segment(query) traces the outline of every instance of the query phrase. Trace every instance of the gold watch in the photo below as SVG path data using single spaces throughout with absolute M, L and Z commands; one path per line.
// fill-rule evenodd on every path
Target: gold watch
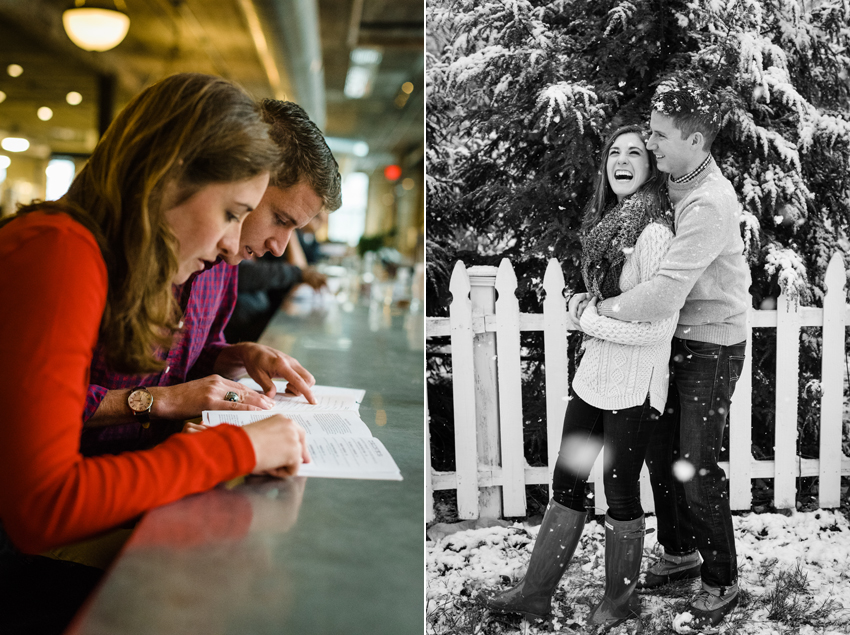
M 144 428 L 148 428 L 150 424 L 150 414 L 154 399 L 152 394 L 144 387 L 140 386 L 133 389 L 128 397 L 128 404 L 137 420 L 141 423 Z

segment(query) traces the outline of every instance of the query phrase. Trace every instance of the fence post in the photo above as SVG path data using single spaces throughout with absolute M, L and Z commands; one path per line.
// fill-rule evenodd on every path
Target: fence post
M 472 306 L 469 277 L 462 261 L 458 261 L 455 265 L 450 282 L 450 290 L 453 299 L 450 308 L 450 316 L 452 359 L 452 374 L 458 517 L 466 519 L 478 518 L 479 500 L 476 441 L 476 404 L 475 373 L 473 349 Z
M 500 432 L 503 515 L 507 517 L 526 516 L 525 469 L 526 462 L 524 455 L 520 342 L 519 305 L 516 296 L 517 278 L 508 258 L 503 258 L 498 269 L 496 284 L 498 295 L 496 302 L 497 354 Z
M 840 497 L 842 442 L 842 427 L 845 327 L 845 298 L 844 289 L 846 278 L 843 259 L 840 253 L 834 253 L 828 266 L 825 279 L 827 291 L 823 304 L 824 324 L 822 334 L 822 369 L 821 376 L 823 392 L 821 410 L 819 468 L 819 504 L 821 508 L 840 507 Z
M 783 291 L 777 304 L 776 357 L 776 384 L 775 407 L 776 418 L 774 448 L 775 459 L 774 504 L 777 509 L 796 509 L 796 478 L 798 474 L 799 459 L 797 455 L 798 384 L 800 336 L 801 318 L 797 302 L 790 300 Z
M 471 291 L 470 295 L 473 318 L 481 321 L 481 332 L 475 334 L 473 351 L 474 369 L 469 376 L 474 378 L 474 401 L 477 418 L 476 426 L 477 470 L 492 470 L 500 465 L 499 444 L 499 417 L 496 362 L 496 333 L 483 331 L 484 317 L 495 313 L 495 284 L 498 268 L 493 266 L 473 266 L 468 269 Z M 501 501 L 499 487 L 483 487 L 478 490 L 478 516 L 496 518 L 501 516 Z M 476 472 L 476 487 L 478 477 Z
M 546 296 L 543 302 L 544 322 L 545 388 L 547 424 L 547 442 L 550 498 L 552 494 L 552 482 L 554 470 L 560 448 L 563 424 L 569 392 L 568 359 L 568 347 L 567 334 L 568 330 L 567 307 L 563 294 L 565 283 L 562 269 L 557 259 L 551 258 L 548 263 L 544 277 L 543 284 Z

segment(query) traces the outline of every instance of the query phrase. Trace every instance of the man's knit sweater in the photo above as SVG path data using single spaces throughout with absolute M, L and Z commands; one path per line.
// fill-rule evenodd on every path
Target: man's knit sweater
M 626 321 L 653 321 L 669 317 L 674 311 L 680 311 L 676 337 L 724 345 L 734 344 L 746 340 L 746 313 L 751 304 L 749 289 L 751 283 L 750 272 L 743 255 L 744 247 L 739 228 L 740 206 L 731 184 L 713 162 L 699 177 L 687 183 L 668 182 L 670 198 L 675 208 L 675 237 L 657 275 L 629 291 L 599 303 L 598 314 Z
M 668 366 L 671 340 L 677 319 L 676 312 L 659 321 L 638 323 L 626 322 L 601 316 L 591 307 L 582 314 L 581 325 L 586 334 L 593 337 L 585 337 L 585 351 L 572 385 L 576 394 L 589 404 L 605 410 L 614 410 L 643 405 L 648 395 L 651 406 L 661 413 L 666 402 L 669 378 Z M 651 278 L 656 274 L 673 239 L 672 231 L 662 225 L 652 222 L 641 233 L 632 252 L 626 255 L 620 278 L 620 289 L 626 291 Z

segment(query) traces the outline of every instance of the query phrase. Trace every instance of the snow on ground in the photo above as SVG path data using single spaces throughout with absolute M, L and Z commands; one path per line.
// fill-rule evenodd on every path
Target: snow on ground
M 799 633 L 804 635 L 850 633 L 850 524 L 841 513 L 821 510 L 810 512 L 751 514 L 734 517 L 742 600 L 720 632 L 764 635 Z M 428 532 L 437 539 L 427 541 L 427 633 L 435 635 L 456 635 L 461 633 L 510 634 L 523 632 L 520 617 L 488 614 L 475 600 L 481 590 L 506 588 L 522 578 L 539 527 L 516 525 L 496 526 L 458 531 Z M 528 633 L 580 632 L 591 608 L 602 596 L 604 581 L 604 529 L 599 522 L 588 523 L 570 566 L 555 594 L 552 621 L 531 623 Z M 651 595 L 644 594 L 642 619 L 629 621 L 611 633 L 670 633 L 674 614 L 684 611 L 697 583 L 683 582 Z M 661 553 L 653 532 L 646 537 L 644 567 Z M 655 517 L 647 518 L 647 527 L 655 528 Z

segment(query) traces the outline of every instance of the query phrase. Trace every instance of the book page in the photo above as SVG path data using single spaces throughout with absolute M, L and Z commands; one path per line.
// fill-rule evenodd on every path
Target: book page
M 285 393 L 287 381 L 276 379 L 274 381 L 277 391 L 274 399 L 276 404 L 273 410 L 281 413 L 300 412 L 339 411 L 345 410 L 350 411 L 357 411 L 362 400 L 365 395 L 365 390 L 328 386 L 316 385 L 311 388 L 316 401 L 315 405 L 309 404 L 303 396 L 296 396 Z M 261 393 L 260 385 L 250 378 L 241 378 L 239 382 Z
M 343 435 L 341 436 L 308 436 L 307 442 L 312 461 L 299 467 L 299 475 L 317 477 L 398 480 L 403 480 L 398 467 L 380 440 L 373 437 L 368 438 Z
M 311 436 L 348 435 L 367 437 L 372 437 L 371 432 L 368 427 L 359 417 L 357 413 L 345 412 L 277 413 L 273 410 L 266 411 L 203 411 L 203 425 L 215 426 L 225 424 L 242 426 L 269 418 L 275 414 L 283 414 L 297 423 Z

